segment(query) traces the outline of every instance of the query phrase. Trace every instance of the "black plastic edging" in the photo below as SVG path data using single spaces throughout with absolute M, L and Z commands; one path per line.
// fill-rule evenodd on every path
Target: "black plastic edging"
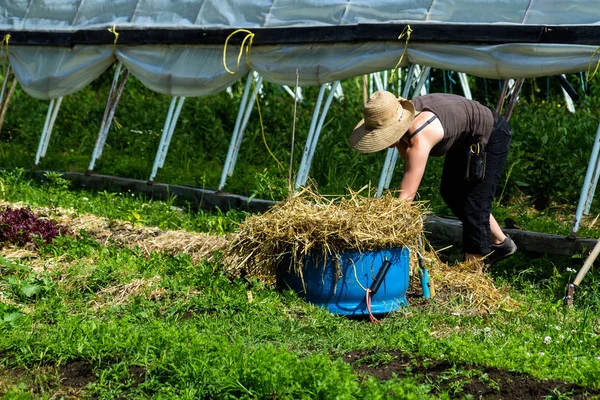
M 433 23 L 411 23 L 412 33 L 410 40 L 415 42 L 477 44 L 502 44 L 511 43 L 600 45 L 600 25 L 551 25 L 481 24 Z M 281 44 L 320 43 L 342 43 L 384 41 L 397 41 L 406 24 L 386 23 L 388 24 L 362 24 L 335 26 L 269 28 L 255 28 L 250 30 L 255 34 L 253 46 Z M 184 45 L 203 44 L 222 45 L 236 28 L 226 29 L 186 28 L 120 29 L 116 26 L 119 35 L 117 45 L 142 45 L 147 44 Z M 71 47 L 77 45 L 114 45 L 115 36 L 107 28 L 88 30 L 62 31 L 0 30 L 0 35 L 10 34 L 10 45 L 27 45 Z M 239 44 L 245 35 L 236 35 L 229 41 L 233 44 Z
M 71 181 L 77 187 L 84 189 L 102 190 L 141 193 L 153 199 L 166 200 L 175 196 L 178 203 L 190 202 L 203 209 L 217 209 L 224 211 L 235 209 L 253 212 L 264 212 L 274 205 L 274 201 L 250 198 L 234 194 L 190 186 L 184 186 L 159 183 L 150 183 L 146 181 L 103 175 L 72 172 L 57 172 L 65 179 Z M 36 179 L 45 180 L 45 174 L 50 171 L 36 171 L 32 173 Z

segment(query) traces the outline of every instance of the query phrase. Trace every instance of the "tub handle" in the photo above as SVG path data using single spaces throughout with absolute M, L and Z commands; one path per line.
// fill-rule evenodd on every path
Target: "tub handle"
M 378 271 L 375 278 L 372 283 L 369 289 L 372 294 L 376 293 L 380 287 L 388 271 L 392 264 L 389 260 L 386 259 L 382 264 L 382 265 Z

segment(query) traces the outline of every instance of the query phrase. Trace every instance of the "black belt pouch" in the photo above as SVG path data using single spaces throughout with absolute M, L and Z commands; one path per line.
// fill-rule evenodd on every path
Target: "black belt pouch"
M 467 153 L 467 162 L 465 174 L 465 180 L 471 182 L 475 182 L 483 180 L 484 176 L 485 176 L 486 158 L 485 148 L 483 144 L 479 143 L 470 146 L 470 147 Z

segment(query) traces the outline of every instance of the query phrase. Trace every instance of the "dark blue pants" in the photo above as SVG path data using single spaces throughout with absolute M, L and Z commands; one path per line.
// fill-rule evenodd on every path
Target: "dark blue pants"
M 485 176 L 481 181 L 475 182 L 466 181 L 464 177 L 467 164 L 467 149 L 461 148 L 451 148 L 445 156 L 441 182 L 441 195 L 446 203 L 455 215 L 463 224 L 463 248 L 465 253 L 486 255 L 491 251 L 491 239 L 489 218 L 496 189 L 506 162 L 511 140 L 511 129 L 509 123 L 501 116 L 496 115 L 496 120 L 493 131 L 486 147 L 486 165 Z

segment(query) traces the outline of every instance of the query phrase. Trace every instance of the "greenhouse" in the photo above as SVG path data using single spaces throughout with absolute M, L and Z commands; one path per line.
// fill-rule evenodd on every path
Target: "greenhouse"
M 108 3 L 100 1 L 32 1 L 6 4 L 0 18 L 0 30 L 4 35 L 3 54 L 20 85 L 30 96 L 51 101 L 35 159 L 36 166 L 46 153 L 51 133 L 63 98 L 80 90 L 114 64 L 118 65 L 89 169 L 93 170 L 96 159 L 101 156 L 119 99 L 130 73 L 151 90 L 173 97 L 164 127 L 163 136 L 149 181 L 153 181 L 164 161 L 185 97 L 210 95 L 224 90 L 253 70 L 258 87 L 262 80 L 289 87 L 322 85 L 303 159 L 296 181 L 296 188 L 305 185 L 319 132 L 333 95 L 340 90 L 334 87 L 321 111 L 326 86 L 347 78 L 413 65 L 407 72 L 406 81 L 422 85 L 431 67 L 452 70 L 478 77 L 502 79 L 518 79 L 587 71 L 598 59 L 600 10 L 590 1 L 579 2 L 563 11 L 563 5 L 551 0 L 493 2 L 483 1 L 377 1 L 330 1 L 320 5 L 327 13 L 316 12 L 312 2 L 264 1 L 121 1 Z M 254 99 L 249 93 L 252 79 L 248 80 L 219 189 L 223 189 L 227 173 L 231 176 L 243 133 Z M 582 212 L 589 207 L 598 176 L 595 168 L 598 151 L 595 145 L 574 228 L 575 233 Z M 378 192 L 387 187 L 396 156 L 389 152 Z M 376 79 L 376 89 L 387 87 L 386 77 Z M 2 99 L 8 90 L 10 74 L 6 74 L 2 91 Z M 410 91 L 398 91 L 409 98 Z
M 345 399 L 368 398 L 586 398 L 600 395 L 600 299 L 594 262 L 600 253 L 600 206 L 592 204 L 600 175 L 600 8 L 597 1 L 513 0 L 0 0 L 0 398 L 212 398 Z M 498 221 L 488 211 L 483 217 L 491 250 L 466 251 L 468 224 L 439 192 L 447 158 L 432 157 L 414 199 L 395 189 L 407 174 L 406 146 L 401 174 L 401 141 L 439 118 L 443 138 L 442 118 L 430 109 L 414 109 L 419 97 L 435 93 L 458 94 L 480 110 L 495 133 L 502 122 L 508 154 L 486 199 Z M 397 124 L 409 113 L 431 112 L 424 125 L 366 155 L 348 140 L 370 99 L 387 95 Z M 504 239 L 490 232 L 493 220 Z

